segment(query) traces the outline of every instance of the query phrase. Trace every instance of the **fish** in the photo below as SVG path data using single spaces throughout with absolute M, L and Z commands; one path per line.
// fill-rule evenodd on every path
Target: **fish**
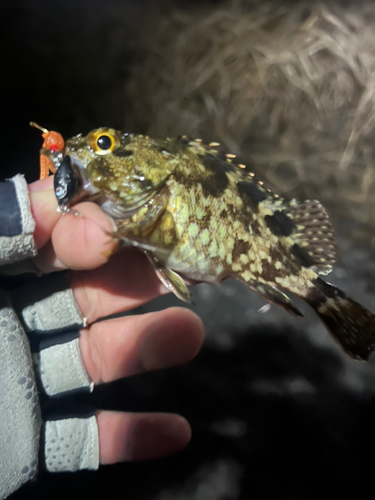
M 316 200 L 286 200 L 272 191 L 242 164 L 236 162 L 235 155 L 221 153 L 216 142 L 207 143 L 186 137 L 155 139 L 144 135 L 124 133 L 111 128 L 101 127 L 84 136 L 80 134 L 66 141 L 64 149 L 57 152 L 41 150 L 58 168 L 53 182 L 60 212 L 69 212 L 78 201 L 90 200 L 96 203 L 116 222 L 117 230 L 113 237 L 140 248 L 145 253 L 163 284 L 181 300 L 192 302 L 188 284 L 198 282 L 219 283 L 228 278 L 234 278 L 269 301 L 296 316 L 303 316 L 285 292 L 289 292 L 301 298 L 314 309 L 334 339 L 350 357 L 360 360 L 367 360 L 375 345 L 375 315 L 347 296 L 344 292 L 323 279 L 331 270 L 337 259 L 337 245 L 332 225 L 324 207 Z

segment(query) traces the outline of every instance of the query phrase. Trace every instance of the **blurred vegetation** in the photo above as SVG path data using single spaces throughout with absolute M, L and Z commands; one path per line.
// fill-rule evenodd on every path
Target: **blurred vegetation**
M 210 140 L 220 140 L 224 149 L 238 155 L 241 161 L 268 181 L 277 191 L 291 197 L 316 198 L 324 202 L 334 215 L 351 217 L 360 224 L 353 235 L 375 242 L 375 172 L 374 168 L 375 96 L 375 6 L 374 2 L 306 1 L 282 2 L 275 0 L 232 0 L 212 5 L 202 4 L 154 12 L 144 25 L 138 48 L 143 54 L 143 61 L 134 70 L 126 88 L 128 107 L 124 121 L 127 129 L 146 132 L 158 136 L 185 134 Z

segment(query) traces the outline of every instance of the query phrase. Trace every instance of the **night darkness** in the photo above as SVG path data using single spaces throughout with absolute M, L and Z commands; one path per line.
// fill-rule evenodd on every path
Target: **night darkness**
M 42 141 L 37 131 L 29 128 L 29 122 L 34 121 L 49 129 L 58 129 L 65 138 L 101 126 L 121 127 L 126 107 L 124 85 L 134 52 L 136 30 L 135 26 L 146 8 L 146 1 L 111 1 L 48 2 L 41 0 L 31 2 L 17 0 L 13 2 L 3 2 L 0 7 L 1 18 L 2 60 L 2 132 L 5 145 L 2 158 L 1 179 L 19 172 L 26 173 L 28 181 L 36 180 L 38 173 L 38 151 Z

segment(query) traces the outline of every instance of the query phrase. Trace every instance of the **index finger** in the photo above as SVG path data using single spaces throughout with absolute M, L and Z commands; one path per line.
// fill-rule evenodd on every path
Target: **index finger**
M 105 263 L 118 245 L 118 240 L 112 238 L 111 234 L 115 229 L 113 222 L 98 206 L 92 203 L 81 203 L 75 208 L 81 216 L 76 216 L 72 214 L 61 214 L 56 211 L 57 203 L 52 187 L 52 176 L 42 181 L 38 181 L 29 186 L 32 213 L 36 224 L 34 237 L 39 253 L 34 262 L 44 273 L 67 268 L 76 269 L 93 269 Z

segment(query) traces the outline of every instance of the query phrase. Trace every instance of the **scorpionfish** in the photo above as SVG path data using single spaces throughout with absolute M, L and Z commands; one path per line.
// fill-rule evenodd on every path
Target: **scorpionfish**
M 191 297 L 185 281 L 216 283 L 230 277 L 237 279 L 269 301 L 296 315 L 302 315 L 283 291 L 287 291 L 302 298 L 315 310 L 334 338 L 350 356 L 359 359 L 367 359 L 375 344 L 375 316 L 334 286 L 320 278 L 329 273 L 336 259 L 336 242 L 331 224 L 324 208 L 318 201 L 285 200 L 268 189 L 241 165 L 234 162 L 235 155 L 219 153 L 217 143 L 204 144 L 200 139 L 191 140 L 185 136 L 177 138 L 155 139 L 146 136 L 119 132 L 110 128 L 99 128 L 84 136 L 78 135 L 66 141 L 65 146 L 53 150 L 42 149 L 41 153 L 49 157 L 57 169 L 54 185 L 60 211 L 69 211 L 71 206 L 84 199 L 98 203 L 106 214 L 114 219 L 119 231 L 114 236 L 138 247 L 145 252 L 162 282 L 182 300 L 189 302 Z

